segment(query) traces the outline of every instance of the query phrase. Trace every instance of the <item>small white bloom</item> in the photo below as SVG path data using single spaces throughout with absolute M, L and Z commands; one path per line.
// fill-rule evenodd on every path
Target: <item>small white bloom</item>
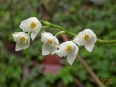
M 60 49 L 55 52 L 58 56 L 63 57 L 67 56 L 67 60 L 70 65 L 72 65 L 78 53 L 79 49 L 78 47 L 74 42 L 70 41 L 67 41 L 65 42 L 61 44 L 60 44 L 59 48 Z
M 31 17 L 27 19 L 22 21 L 19 27 L 25 32 L 31 32 L 31 38 L 33 41 L 41 29 L 42 26 L 38 19 L 35 17 Z
M 30 39 L 29 35 L 23 32 L 18 32 L 14 34 L 12 34 L 15 42 L 16 42 L 15 52 L 16 51 L 17 51 L 28 48 L 30 44 Z
M 41 40 L 44 44 L 42 46 L 42 55 L 47 55 L 51 53 L 52 55 L 53 53 L 53 52 L 57 50 L 59 43 L 58 39 L 50 33 L 46 32 L 45 32 L 41 34 Z
M 93 31 L 89 29 L 86 29 L 82 31 L 78 33 L 79 34 L 75 37 L 74 42 L 80 46 L 83 46 L 84 45 L 87 51 L 91 52 L 93 50 L 94 46 L 95 43 L 97 39 L 96 35 Z

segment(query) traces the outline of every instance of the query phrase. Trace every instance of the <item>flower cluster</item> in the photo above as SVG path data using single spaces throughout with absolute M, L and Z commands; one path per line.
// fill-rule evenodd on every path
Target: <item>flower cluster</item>
M 42 26 L 38 19 L 36 17 L 32 17 L 30 18 L 29 18 L 25 20 L 23 20 L 19 26 L 23 31 L 24 32 L 17 32 L 14 34 L 12 34 L 15 42 L 16 42 L 15 52 L 16 51 L 17 51 L 28 48 L 30 44 L 30 39 L 29 35 L 31 32 L 31 38 L 33 41 L 41 29 Z M 28 32 L 28 34 L 25 33 Z
M 54 36 L 50 33 L 49 32 L 45 32 L 41 33 L 41 41 L 43 42 L 42 49 L 42 55 L 56 54 L 60 57 L 66 57 L 67 55 L 67 60 L 70 65 L 72 65 L 75 59 L 78 54 L 79 50 L 79 46 L 83 46 L 85 47 L 87 51 L 91 52 L 93 50 L 95 42 L 96 42 L 97 38 L 95 33 L 90 29 L 86 29 L 78 33 L 72 41 L 67 41 L 63 43 L 59 44 L 59 42 L 56 36 Z M 15 43 L 16 41 L 16 45 L 15 50 L 17 51 L 28 48 L 30 44 L 30 37 L 33 41 L 34 40 L 41 29 L 42 27 L 42 25 L 39 20 L 35 17 L 32 17 L 22 21 L 19 27 L 24 31 L 22 32 L 17 32 L 13 34 L 12 33 Z

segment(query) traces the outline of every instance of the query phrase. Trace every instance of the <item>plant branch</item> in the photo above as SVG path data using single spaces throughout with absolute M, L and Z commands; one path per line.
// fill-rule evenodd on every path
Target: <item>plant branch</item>
M 50 28 L 50 26 L 42 26 L 42 29 L 46 28 Z
M 73 36 L 77 36 L 76 35 L 70 32 L 64 28 L 60 26 L 56 25 L 53 24 L 52 27 L 55 27 L 60 29 Z
M 64 28 L 60 26 L 53 24 L 47 21 L 40 20 L 40 22 L 48 26 L 57 28 L 61 29 L 61 30 L 66 32 L 67 33 L 73 36 L 77 36 L 76 35 L 70 32 Z
M 97 42 L 95 43 L 100 44 L 116 44 L 116 40 L 103 40 L 97 39 Z
M 104 87 L 104 86 L 96 75 L 88 65 L 78 54 L 77 58 L 79 61 L 85 68 L 88 72 L 94 79 L 99 86 L 100 87 Z
M 55 37 L 56 35 L 56 37 L 67 32 L 63 31 L 59 31 L 61 32 L 56 33 Z
M 62 27 L 51 23 L 47 21 L 41 20 L 40 21 L 41 23 L 46 25 L 48 25 L 41 28 L 46 28 L 53 27 L 61 29 L 63 31 L 65 31 L 65 33 L 69 34 L 75 37 L 77 35 L 73 33 L 68 31 L 68 30 Z M 97 39 L 96 43 L 99 44 L 116 44 L 116 40 L 103 40 Z

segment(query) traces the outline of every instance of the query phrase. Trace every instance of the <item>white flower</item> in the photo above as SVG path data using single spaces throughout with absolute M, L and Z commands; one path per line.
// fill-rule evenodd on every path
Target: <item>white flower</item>
M 42 26 L 38 19 L 35 17 L 31 17 L 27 19 L 22 21 L 19 27 L 25 32 L 31 32 L 31 38 L 33 41 L 41 29 Z
M 58 39 L 50 33 L 46 32 L 45 32 L 41 34 L 41 40 L 44 44 L 42 46 L 42 55 L 47 55 L 51 53 L 51 54 L 55 51 L 57 50 L 59 43 Z
M 16 42 L 15 52 L 16 51 L 17 51 L 28 48 L 30 44 L 30 39 L 29 35 L 23 32 L 18 32 L 14 34 L 12 34 L 15 42 Z
M 70 65 L 72 65 L 78 53 L 79 49 L 78 47 L 74 42 L 70 41 L 67 41 L 65 42 L 61 44 L 60 44 L 59 48 L 60 49 L 55 52 L 58 56 L 63 57 L 67 56 L 67 60 Z
M 84 30 L 79 33 L 77 33 L 79 34 L 75 37 L 74 42 L 80 46 L 83 46 L 84 45 L 87 51 L 91 52 L 93 50 L 94 46 L 95 43 L 97 39 L 96 35 L 93 31 L 89 29 L 86 29 Z

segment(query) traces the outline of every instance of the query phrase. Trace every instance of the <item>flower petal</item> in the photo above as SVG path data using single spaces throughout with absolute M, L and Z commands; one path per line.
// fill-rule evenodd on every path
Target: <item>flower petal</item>
M 31 29 L 29 27 L 29 23 L 28 19 L 24 19 L 26 20 L 23 20 L 19 26 L 24 32 L 30 32 Z
M 15 42 L 17 42 L 17 37 L 19 37 L 15 34 L 12 34 L 13 37 Z
M 24 50 L 28 48 L 30 45 L 29 43 L 28 45 L 27 45 L 23 48 Z
M 28 22 L 33 22 L 38 23 L 40 21 L 35 17 L 31 17 L 27 19 L 30 21 Z
M 49 37 L 53 37 L 53 35 L 51 33 L 47 32 L 43 32 L 42 37 L 49 36 Z
M 18 43 L 16 43 L 15 51 L 20 51 L 22 49 Z
M 59 57 L 65 57 L 67 55 L 64 49 L 60 49 L 55 52 Z
M 33 41 L 36 37 L 38 33 L 32 32 L 31 34 L 31 38 Z
M 58 44 L 59 44 L 59 42 L 57 38 L 55 37 L 54 36 L 55 43 Z
M 54 37 L 51 33 L 45 32 L 44 31 L 41 35 L 41 40 L 43 43 L 47 43 L 48 38 L 49 39 L 53 39 Z
M 74 55 L 74 51 L 73 51 L 69 52 L 69 54 L 67 56 L 67 60 L 70 65 L 72 65 L 77 55 Z
M 40 27 L 36 27 L 32 32 L 31 35 L 31 39 L 34 40 L 41 29 L 42 26 L 36 25 Z
M 16 43 L 15 51 L 20 51 L 21 49 L 25 49 L 29 47 L 29 45 L 28 44 Z
M 84 33 L 89 35 L 89 40 L 94 41 L 92 42 L 96 42 L 97 38 L 96 34 L 90 29 L 86 29 L 82 31 L 84 32 Z
M 18 51 L 22 49 L 25 49 L 29 47 L 30 43 L 30 39 L 29 35 L 23 32 L 17 32 L 14 34 L 12 34 L 15 42 L 16 42 L 16 45 L 15 50 Z M 21 40 L 21 38 L 22 37 L 25 39 Z
M 47 44 L 43 44 L 42 47 L 42 55 L 46 55 L 50 54 L 52 47 Z
M 80 38 L 75 38 L 73 41 L 80 46 L 81 45 L 79 39 Z
M 97 37 L 93 32 L 93 37 L 92 37 L 94 41 L 93 40 L 94 44 L 97 40 Z
M 32 32 L 36 31 L 38 34 L 39 32 L 40 31 L 42 26 L 39 20 L 35 17 L 31 17 L 22 21 L 19 27 L 25 32 Z M 33 21 L 36 25 L 36 27 L 32 28 L 31 29 L 30 25 Z
M 56 54 L 60 56 L 60 57 L 64 57 L 68 55 L 69 51 L 68 53 L 66 50 L 67 45 L 75 46 L 75 43 L 71 41 L 67 41 L 59 45 L 59 49 L 60 50 L 56 51 Z
M 43 32 L 42 34 L 41 32 L 41 40 L 43 43 L 47 43 L 47 39 L 49 39 L 45 37 Z
M 57 49 L 56 47 L 52 47 L 51 54 L 52 54 L 56 53 L 54 52 L 58 50 Z
M 74 55 L 77 55 L 79 51 L 79 50 L 78 46 L 75 46 Z
M 82 46 L 87 42 L 83 40 L 83 38 L 84 32 L 82 31 L 78 33 L 78 34 L 73 41 L 80 46 Z
M 34 28 L 40 31 L 42 27 L 42 25 L 38 19 L 37 26 Z
M 93 50 L 94 46 L 94 42 L 90 41 L 88 41 L 85 45 L 86 50 L 90 52 Z

